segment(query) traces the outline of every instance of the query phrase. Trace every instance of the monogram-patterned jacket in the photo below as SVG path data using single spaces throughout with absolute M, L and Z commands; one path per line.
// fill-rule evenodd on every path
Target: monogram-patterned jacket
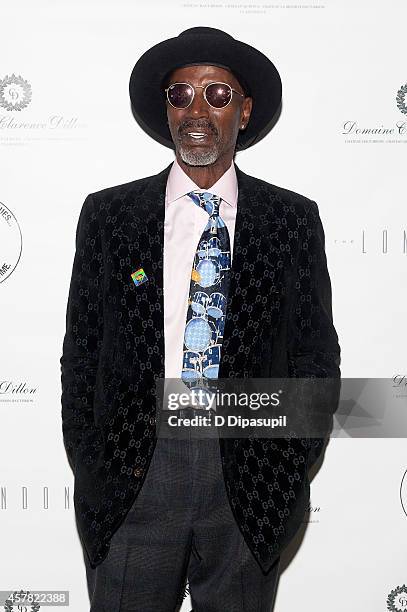
M 156 443 L 156 379 L 164 377 L 163 262 L 165 190 L 171 164 L 158 174 L 89 194 L 82 207 L 76 231 L 76 246 L 66 316 L 66 328 L 61 359 L 62 403 L 62 432 L 69 462 L 74 474 L 74 505 L 79 534 L 93 568 L 107 556 L 111 537 L 124 519 L 143 484 Z M 233 257 L 227 306 L 219 378 L 330 377 L 340 381 L 340 349 L 332 318 L 331 287 L 325 254 L 324 233 L 316 203 L 308 198 L 246 174 L 235 165 L 238 183 L 238 198 Z M 322 452 L 325 437 L 302 440 L 298 438 L 219 438 L 226 489 L 233 513 L 247 543 L 265 574 L 302 524 L 309 501 L 309 469 Z M 136 287 L 130 274 L 142 266 L 149 280 Z M 338 408 L 335 400 L 329 408 L 332 414 Z

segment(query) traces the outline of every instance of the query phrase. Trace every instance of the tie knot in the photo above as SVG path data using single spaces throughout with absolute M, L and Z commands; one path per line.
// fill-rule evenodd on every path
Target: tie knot
M 206 191 L 204 192 L 192 191 L 187 194 L 193 201 L 197 205 L 206 210 L 210 217 L 219 216 L 220 197 L 210 192 Z

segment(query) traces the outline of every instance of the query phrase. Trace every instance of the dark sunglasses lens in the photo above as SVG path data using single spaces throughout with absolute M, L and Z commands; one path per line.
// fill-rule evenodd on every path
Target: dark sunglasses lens
M 212 83 L 207 87 L 206 92 L 207 101 L 215 108 L 222 108 L 226 106 L 230 101 L 232 92 L 230 87 L 228 85 L 220 83 Z
M 191 87 L 187 84 L 175 84 L 170 86 L 168 90 L 168 98 L 170 102 L 174 107 L 179 108 L 186 108 L 190 103 L 192 99 L 193 95 L 193 91 Z

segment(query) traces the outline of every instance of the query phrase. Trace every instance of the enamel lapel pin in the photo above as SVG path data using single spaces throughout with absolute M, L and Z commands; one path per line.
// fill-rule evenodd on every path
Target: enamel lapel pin
M 135 285 L 138 286 L 148 280 L 148 278 L 143 268 L 140 268 L 135 271 L 131 273 L 131 277 Z

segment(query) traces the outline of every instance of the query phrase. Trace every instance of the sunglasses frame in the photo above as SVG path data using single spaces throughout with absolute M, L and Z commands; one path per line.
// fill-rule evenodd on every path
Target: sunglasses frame
M 227 83 L 218 81 L 214 81 L 206 84 L 205 86 L 194 86 L 187 82 L 175 82 L 170 84 L 165 90 L 167 100 L 172 107 L 178 110 L 183 110 L 189 107 L 192 103 L 194 99 L 195 95 L 195 88 L 200 88 L 204 89 L 203 96 L 208 105 L 212 108 L 219 110 L 226 108 L 231 102 L 233 97 L 233 93 L 237 93 L 239 95 L 244 98 L 245 96 L 233 88 Z M 229 100 L 225 106 L 220 107 L 216 107 L 210 104 L 206 96 L 206 90 L 209 86 L 215 84 L 226 85 L 232 92 Z M 190 102 L 187 106 L 183 107 L 178 107 L 173 105 L 169 99 L 168 90 L 173 86 L 178 84 L 187 85 L 192 88 L 193 94 Z

